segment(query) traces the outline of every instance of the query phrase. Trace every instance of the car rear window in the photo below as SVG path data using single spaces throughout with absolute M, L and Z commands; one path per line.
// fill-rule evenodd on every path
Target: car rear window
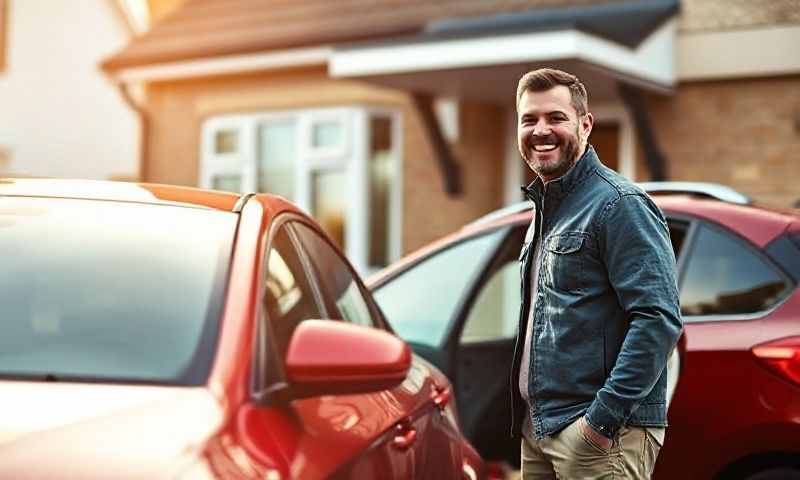
M 0 271 L 0 378 L 179 384 L 203 384 L 211 365 L 237 216 L 232 213 L 185 207 L 83 200 L 0 197 L 0 250 L 3 256 L 3 267 Z
M 763 313 L 786 297 L 792 287 L 788 279 L 759 253 L 744 241 L 731 235 L 720 228 L 702 224 L 699 228 L 686 268 L 682 284 L 680 301 L 682 313 L 685 317 L 698 316 L 730 316 L 733 320 L 742 315 Z

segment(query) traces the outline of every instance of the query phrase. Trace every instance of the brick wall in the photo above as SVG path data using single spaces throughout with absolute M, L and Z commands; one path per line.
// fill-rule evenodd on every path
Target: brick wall
M 680 15 L 679 30 L 683 32 L 692 32 L 736 29 L 768 26 L 782 24 L 800 24 L 800 2 L 796 0 L 681 0 L 680 5 L 681 11 Z
M 704 181 L 723 183 L 747 194 L 759 201 L 788 207 L 800 199 L 800 185 L 797 180 L 800 175 L 800 130 L 797 117 L 800 113 L 800 76 L 767 79 L 682 83 L 678 88 L 676 95 L 668 97 L 649 96 L 648 106 L 659 143 L 666 157 L 671 180 Z M 640 170 L 646 177 L 646 166 Z
M 460 110 L 460 134 L 458 143 L 451 145 L 453 154 L 460 169 L 463 193 L 457 197 L 448 196 L 445 192 L 442 178 L 432 148 L 428 142 L 419 117 L 408 108 L 404 110 L 406 133 L 405 145 L 404 210 L 403 246 L 405 251 L 411 251 L 502 205 L 504 126 L 505 115 L 503 109 L 489 105 L 462 103 Z
M 316 68 L 264 74 L 154 84 L 147 87 L 147 102 L 150 129 L 143 175 L 145 181 L 196 186 L 199 178 L 201 123 L 208 117 L 223 114 L 358 104 L 382 106 L 399 110 L 403 117 L 403 216 L 402 243 L 404 252 L 409 252 L 461 226 L 466 222 L 500 206 L 502 201 L 503 113 L 500 108 L 477 104 L 461 104 L 460 140 L 451 146 L 462 173 L 463 194 L 455 199 L 445 194 L 443 179 L 421 121 L 407 95 L 399 91 L 379 88 L 362 82 L 328 79 L 326 69 Z

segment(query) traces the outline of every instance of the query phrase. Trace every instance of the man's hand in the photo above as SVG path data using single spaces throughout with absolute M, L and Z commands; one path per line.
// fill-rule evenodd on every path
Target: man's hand
M 612 440 L 599 433 L 586 421 L 585 417 L 580 417 L 578 420 L 578 426 L 583 435 L 596 445 L 605 450 L 609 450 L 613 444 Z

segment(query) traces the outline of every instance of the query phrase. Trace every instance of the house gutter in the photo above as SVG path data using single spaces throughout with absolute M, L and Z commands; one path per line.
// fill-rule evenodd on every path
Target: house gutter
M 130 84 L 124 82 L 116 81 L 115 84 L 120 94 L 126 103 L 137 115 L 139 122 L 140 129 L 139 142 L 138 177 L 138 181 L 146 181 L 148 173 L 146 166 L 146 162 L 148 158 L 149 144 L 150 121 L 148 113 L 144 107 L 134 99 L 130 91 Z

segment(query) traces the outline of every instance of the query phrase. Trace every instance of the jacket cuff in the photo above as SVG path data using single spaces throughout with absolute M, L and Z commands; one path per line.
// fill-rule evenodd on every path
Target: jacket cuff
M 587 411 L 585 417 L 588 424 L 595 430 L 602 435 L 613 440 L 617 435 L 619 431 L 623 426 L 624 420 L 621 415 L 617 415 L 607 407 L 601 403 L 599 399 L 596 398 Z

